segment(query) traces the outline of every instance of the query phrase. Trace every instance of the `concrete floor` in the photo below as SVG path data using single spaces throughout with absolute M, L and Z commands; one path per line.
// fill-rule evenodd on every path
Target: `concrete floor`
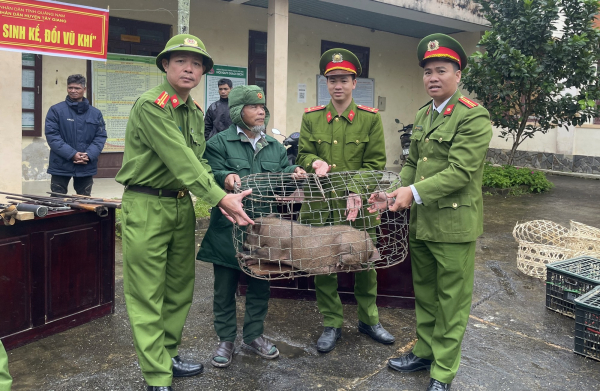
M 600 228 L 600 181 L 558 176 L 552 176 L 557 188 L 545 194 L 515 197 L 485 196 L 485 232 L 477 243 L 474 296 L 471 317 L 463 343 L 461 367 L 451 387 L 455 390 L 600 390 L 600 362 L 584 358 L 573 353 L 574 320 L 545 309 L 545 282 L 522 275 L 516 268 L 516 243 L 511 234 L 515 223 L 537 219 L 548 219 L 567 226 L 571 219 Z M 205 373 L 194 378 L 176 379 L 173 386 L 177 390 L 425 390 L 429 379 L 428 373 L 402 374 L 386 368 L 387 359 L 409 351 L 415 342 L 414 311 L 380 308 L 381 323 L 396 336 L 396 344 L 389 346 L 379 345 L 357 331 L 356 306 L 346 305 L 342 339 L 334 351 L 324 355 L 316 352 L 315 343 L 321 331 L 321 317 L 314 302 L 271 299 L 265 330 L 265 335 L 274 340 L 281 352 L 279 360 L 267 361 L 238 348 L 231 367 L 224 369 L 215 369 L 208 363 L 217 340 L 212 325 L 212 267 L 197 261 L 194 303 L 187 321 L 180 353 L 183 358 L 195 358 L 205 364 Z M 9 352 L 9 367 L 14 379 L 13 390 L 145 390 L 133 347 L 123 296 L 123 285 L 120 276 L 117 281 L 115 314 Z M 238 299 L 238 325 L 242 322 L 243 297 Z M 94 187 L 94 195 L 104 195 L 100 179 Z M 121 254 L 118 246 L 116 262 L 121 263 Z

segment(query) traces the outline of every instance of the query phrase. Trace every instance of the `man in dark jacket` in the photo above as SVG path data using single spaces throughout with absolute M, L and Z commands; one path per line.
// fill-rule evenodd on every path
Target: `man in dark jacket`
M 230 111 L 233 122 L 231 126 L 208 141 L 205 156 L 213 171 L 216 182 L 226 190 L 234 190 L 234 184 L 240 182 L 240 178 L 251 174 L 265 172 L 275 172 L 294 173 L 301 177 L 305 172 L 301 167 L 289 165 L 286 149 L 275 138 L 265 135 L 264 130 L 269 118 L 269 113 L 265 105 L 264 93 L 259 86 L 239 86 L 231 90 Z M 220 208 L 212 208 L 209 228 L 203 240 L 197 259 L 214 264 L 214 298 L 213 302 L 214 326 L 220 342 L 212 357 L 211 364 L 216 367 L 226 367 L 231 364 L 237 331 L 235 294 L 241 271 L 238 265 L 232 235 L 233 224 L 221 213 Z M 275 359 L 279 354 L 277 348 L 267 339 L 262 336 L 270 292 L 269 280 L 248 277 L 248 289 L 246 295 L 246 307 L 243 330 L 243 347 L 252 351 L 267 359 Z
M 212 103 L 208 109 L 205 118 L 205 138 L 207 141 L 216 134 L 225 130 L 232 124 L 232 121 L 229 112 L 229 102 L 228 97 L 232 87 L 232 83 L 230 79 L 223 78 L 218 81 L 218 86 L 220 99 Z
M 68 94 L 65 101 L 52 106 L 49 110 L 45 122 L 45 131 L 46 139 L 51 150 L 47 172 L 52 175 L 51 182 L 51 191 L 58 193 L 66 194 L 69 182 L 72 177 L 75 191 L 81 195 L 90 195 L 93 183 L 93 177 L 97 172 L 97 166 L 98 158 L 104 146 L 107 137 L 104 120 L 100 111 L 90 105 L 88 100 L 84 96 L 86 89 L 86 80 L 84 76 L 78 74 L 67 77 L 67 88 Z

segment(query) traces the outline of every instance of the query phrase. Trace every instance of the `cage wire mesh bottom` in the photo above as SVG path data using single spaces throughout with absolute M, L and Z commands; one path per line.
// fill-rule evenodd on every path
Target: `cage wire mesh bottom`
M 243 177 L 236 192 L 252 189 L 252 193 L 243 199 L 244 209 L 256 224 L 243 227 L 234 224 L 233 239 L 240 268 L 248 275 L 262 279 L 272 280 L 342 272 L 350 272 L 390 267 L 403 261 L 408 254 L 408 220 L 406 211 L 398 212 L 384 212 L 378 221 L 376 212 L 372 214 L 367 211 L 369 196 L 375 192 L 388 192 L 401 186 L 401 181 L 396 173 L 385 171 L 348 171 L 328 174 L 320 177 L 315 174 L 307 174 L 302 178 L 290 173 L 259 173 Z M 355 221 L 347 221 L 347 207 L 359 205 Z

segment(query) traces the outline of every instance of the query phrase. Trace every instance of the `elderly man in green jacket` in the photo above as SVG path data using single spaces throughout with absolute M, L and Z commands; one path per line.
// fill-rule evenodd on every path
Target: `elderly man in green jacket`
M 409 239 L 416 306 L 416 328 L 418 341 L 410 354 L 388 360 L 390 367 L 401 372 L 409 372 L 430 369 L 430 381 L 427 391 L 448 391 L 459 367 L 461 344 L 470 313 L 474 274 L 475 240 L 483 231 L 482 175 L 485 157 L 492 133 L 488 110 L 464 96 L 457 90 L 462 71 L 467 66 L 467 57 L 460 43 L 445 34 L 433 34 L 423 39 L 418 46 L 418 61 L 424 69 L 423 78 L 425 89 L 432 100 L 422 107 L 416 115 L 407 162 L 401 172 L 402 186 L 387 196 L 396 200 L 389 210 L 410 209 Z M 370 201 L 374 203 L 373 212 L 382 200 L 379 195 L 373 195 Z
M 229 94 L 229 104 L 230 114 L 233 124 L 227 129 L 211 138 L 207 144 L 206 158 L 212 169 L 217 183 L 225 190 L 232 191 L 235 184 L 240 182 L 240 178 L 252 174 L 266 172 L 276 172 L 293 173 L 300 177 L 306 172 L 296 165 L 289 165 L 286 150 L 277 140 L 264 134 L 269 118 L 269 112 L 265 105 L 264 93 L 259 86 L 236 86 Z M 214 298 L 213 302 L 214 326 L 220 341 L 212 357 L 212 365 L 216 367 L 228 367 L 232 361 L 237 330 L 235 293 L 237 288 L 241 270 L 238 265 L 232 234 L 233 226 L 217 207 L 212 209 L 209 228 L 203 240 L 197 259 L 214 264 Z M 268 339 L 263 336 L 264 320 L 267 314 L 270 291 L 269 281 L 248 277 L 248 285 L 243 332 L 243 347 L 250 350 L 267 359 L 273 359 L 279 356 L 279 351 Z
M 326 51 L 320 58 L 320 71 L 327 79 L 327 85 L 331 98 L 329 104 L 306 109 L 303 116 L 299 145 L 298 163 L 309 172 L 325 177 L 330 172 L 383 170 L 386 162 L 385 145 L 382 121 L 377 109 L 359 105 L 354 102 L 352 94 L 362 70 L 358 58 L 348 50 L 337 48 Z M 326 201 L 303 202 L 300 218 L 301 222 L 315 225 L 350 224 L 359 229 L 366 229 L 375 240 L 375 217 L 366 212 L 361 194 L 366 194 L 366 186 L 356 184 L 365 183 L 358 173 L 355 177 L 337 177 L 335 186 L 337 194 L 348 194 L 347 201 L 329 193 Z M 341 336 L 341 329 L 343 322 L 343 308 L 338 292 L 337 274 L 316 275 L 315 282 L 318 308 L 324 317 L 324 330 L 317 342 L 317 350 L 324 353 L 329 352 L 335 348 L 336 342 Z M 358 330 L 383 344 L 391 344 L 396 340 L 380 323 L 376 304 L 377 292 L 377 272 L 372 269 L 355 273 L 354 293 L 358 306 Z M 345 186 L 344 181 L 351 185 Z

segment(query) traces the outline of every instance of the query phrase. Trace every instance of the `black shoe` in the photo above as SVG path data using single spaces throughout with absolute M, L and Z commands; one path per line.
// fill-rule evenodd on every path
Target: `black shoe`
M 181 360 L 179 356 L 176 356 L 172 358 L 173 367 L 172 372 L 173 370 L 173 377 L 187 377 L 194 376 L 200 374 L 203 370 L 203 365 L 200 363 L 196 364 L 196 363 L 185 362 Z
M 373 326 L 369 326 L 361 321 L 359 319 L 358 326 L 358 330 L 362 333 L 364 333 L 368 335 L 376 341 L 385 344 L 391 344 L 395 342 L 395 338 L 388 332 L 384 329 L 380 322 Z
M 412 352 L 408 354 L 397 358 L 393 358 L 388 361 L 388 366 L 393 369 L 402 372 L 413 372 L 423 370 L 430 370 L 431 365 L 432 361 L 415 356 Z
M 147 391 L 173 391 L 172 387 L 170 386 L 148 386 L 147 389 Z
M 341 328 L 325 327 L 323 332 L 317 342 L 317 350 L 324 353 L 332 351 L 335 347 L 336 341 L 341 338 Z
M 426 391 L 449 391 L 450 389 L 451 383 L 443 383 L 437 380 L 432 378 L 430 382 Z

